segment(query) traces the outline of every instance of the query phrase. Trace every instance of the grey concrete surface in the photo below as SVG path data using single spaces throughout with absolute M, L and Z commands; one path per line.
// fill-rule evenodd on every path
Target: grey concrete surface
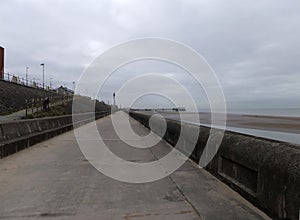
M 22 119 L 22 117 L 26 116 L 26 110 L 24 109 L 7 115 L 0 116 L 0 123 L 3 122 L 14 120 L 18 120 Z M 33 112 L 35 113 L 38 110 L 36 109 L 35 108 Z
M 155 182 L 140 184 L 132 184 L 120 182 L 107 177 L 92 167 L 82 154 L 74 137 L 74 132 L 70 131 L 61 135 L 13 155 L 0 160 L 0 219 L 122 219 L 127 220 L 152 219 L 268 219 L 267 216 L 221 182 L 189 160 L 183 166 L 168 177 Z M 152 161 L 164 155 L 172 148 L 163 140 L 150 149 L 132 149 L 127 145 L 119 140 L 117 136 L 113 131 L 109 115 L 96 122 L 102 136 L 110 147 L 112 151 L 130 161 Z M 145 135 L 150 131 L 131 118 L 131 127 L 140 134 Z M 118 112 L 124 120 L 128 120 L 126 113 Z M 129 154 L 125 149 L 130 149 Z

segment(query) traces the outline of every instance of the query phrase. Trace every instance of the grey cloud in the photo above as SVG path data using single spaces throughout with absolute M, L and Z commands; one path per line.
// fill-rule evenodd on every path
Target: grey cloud
M 115 44 L 138 37 L 154 36 L 174 39 L 185 43 L 193 48 L 206 58 L 218 75 L 222 83 L 228 104 L 235 107 L 260 106 L 294 107 L 299 107 L 300 99 L 300 64 L 299 60 L 300 40 L 300 2 L 296 0 L 283 1 L 259 0 L 245 1 L 231 0 L 227 1 L 217 0 L 206 1 L 202 0 L 146 1 L 105 0 L 73 1 L 5 0 L 0 2 L 0 34 L 1 38 L 0 45 L 6 47 L 6 72 L 24 74 L 26 65 L 30 67 L 31 77 L 40 78 L 41 73 L 40 62 L 46 62 L 46 79 L 54 78 L 55 85 L 65 84 L 71 87 L 72 81 L 76 81 L 85 68 L 100 54 Z M 189 78 L 184 76 L 178 69 L 151 63 L 121 70 L 111 79 L 100 95 L 105 100 L 111 99 L 111 93 L 129 78 L 137 74 L 148 72 L 159 72 L 171 74 L 185 85 L 200 104 L 207 103 L 204 91 Z

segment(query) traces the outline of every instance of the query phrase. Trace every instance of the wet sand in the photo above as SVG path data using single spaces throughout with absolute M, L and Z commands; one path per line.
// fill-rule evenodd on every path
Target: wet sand
M 296 117 L 274 116 L 252 115 L 234 114 L 227 114 L 227 121 L 226 125 L 232 127 L 244 128 L 264 130 L 300 134 L 300 117 Z M 200 124 L 211 124 L 211 117 L 210 113 L 199 112 Z M 191 113 L 183 112 L 184 120 L 194 123 L 195 113 Z M 164 112 L 164 113 L 161 112 L 162 115 L 168 118 L 175 119 L 179 119 L 179 113 Z M 220 125 L 218 122 L 218 118 L 222 118 L 220 114 L 216 114 L 216 121 L 215 125 Z

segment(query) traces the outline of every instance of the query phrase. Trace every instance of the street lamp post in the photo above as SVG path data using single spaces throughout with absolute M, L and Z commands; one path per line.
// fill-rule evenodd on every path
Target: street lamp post
M 42 67 L 42 74 L 43 86 L 43 90 L 44 88 L 44 68 L 45 64 L 43 63 L 39 65 L 43 66 Z
M 28 86 L 28 71 L 29 67 L 26 67 L 26 86 Z
M 50 91 L 52 88 L 52 78 L 50 78 Z

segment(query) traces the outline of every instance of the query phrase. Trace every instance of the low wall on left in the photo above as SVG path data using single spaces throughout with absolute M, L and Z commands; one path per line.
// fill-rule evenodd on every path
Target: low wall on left
M 35 119 L 24 120 L 9 122 L 7 122 L 0 124 L 0 158 L 2 158 L 15 153 L 39 142 L 43 141 L 79 126 L 90 122 L 108 115 L 108 112 L 100 112 L 95 114 L 93 113 L 86 113 L 74 115 L 70 115 L 55 117 L 51 117 Z M 75 121 L 75 123 L 72 122 Z

